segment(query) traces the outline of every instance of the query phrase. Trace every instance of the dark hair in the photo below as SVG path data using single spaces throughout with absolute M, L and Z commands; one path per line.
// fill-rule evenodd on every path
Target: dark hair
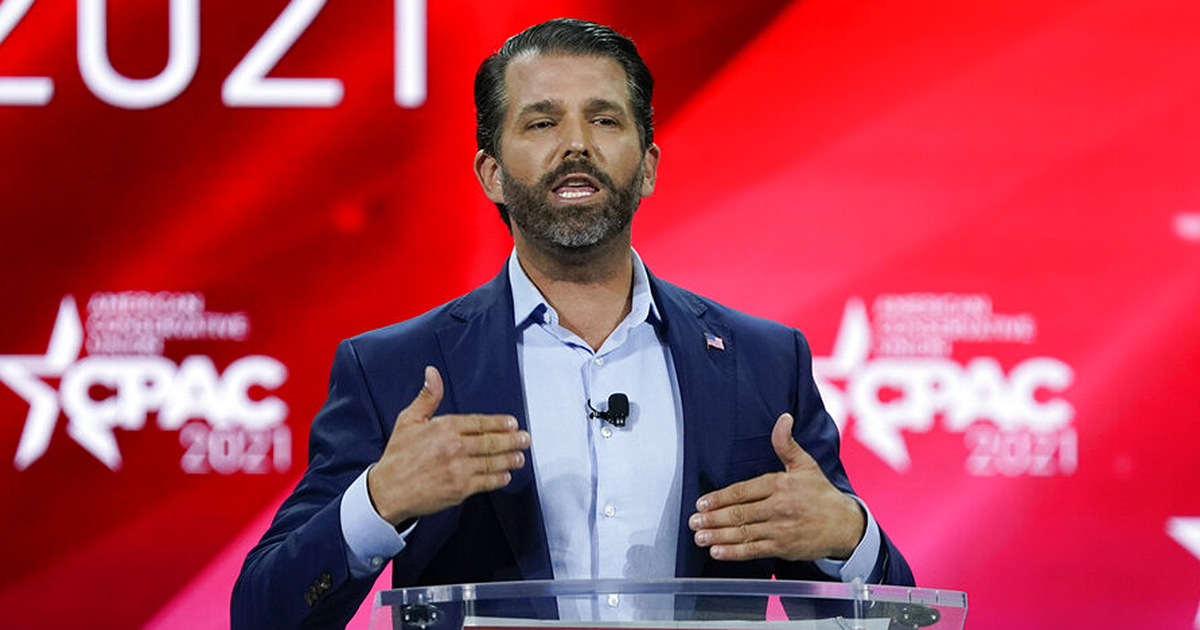
M 556 54 L 607 57 L 619 63 L 625 71 L 632 113 L 638 128 L 641 145 L 643 150 L 653 142 L 653 130 L 651 102 L 653 87 L 651 74 L 632 41 L 609 27 L 584 20 L 565 18 L 558 18 L 532 26 L 508 39 L 499 50 L 484 60 L 477 71 L 474 87 L 477 123 L 477 144 L 479 149 L 498 159 L 501 132 L 506 106 L 505 73 L 509 62 L 518 55 L 525 53 Z

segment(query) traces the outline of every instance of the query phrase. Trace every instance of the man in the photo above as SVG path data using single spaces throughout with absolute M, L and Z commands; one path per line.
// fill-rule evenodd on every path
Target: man
M 650 103 L 653 83 L 632 42 L 607 27 L 565 18 L 537 25 L 515 36 L 482 64 L 476 79 L 478 153 L 473 166 L 485 195 L 497 205 L 514 238 L 514 254 L 493 282 L 417 318 L 343 341 L 334 360 L 328 400 L 312 423 L 309 469 L 261 541 L 248 555 L 232 597 L 233 627 L 320 627 L 344 625 L 389 560 L 396 586 L 529 579 L 720 577 L 869 580 L 913 584 L 908 566 L 852 492 L 838 456 L 838 436 L 813 384 L 810 353 L 802 335 L 793 329 L 738 313 L 652 277 L 631 247 L 631 220 L 640 200 L 654 192 L 660 150 L 653 142 Z M 607 407 L 618 392 L 630 401 L 626 419 Z

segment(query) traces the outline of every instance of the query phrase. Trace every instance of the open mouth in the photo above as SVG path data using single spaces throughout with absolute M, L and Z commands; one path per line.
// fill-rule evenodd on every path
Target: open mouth
M 562 178 L 552 190 L 559 199 L 566 201 L 572 201 L 585 200 L 595 195 L 600 191 L 600 187 L 596 181 L 588 176 L 580 174 L 572 174 Z

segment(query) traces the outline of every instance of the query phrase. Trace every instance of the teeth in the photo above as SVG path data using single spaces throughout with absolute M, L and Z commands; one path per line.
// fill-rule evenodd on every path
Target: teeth
M 593 193 L 589 191 L 561 191 L 558 196 L 569 199 L 579 198 L 589 196 Z

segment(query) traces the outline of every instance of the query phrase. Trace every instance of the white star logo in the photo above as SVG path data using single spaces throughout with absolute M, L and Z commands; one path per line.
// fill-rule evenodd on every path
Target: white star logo
M 62 299 L 46 353 L 42 355 L 0 355 L 0 380 L 29 404 L 29 409 L 14 461 L 15 468 L 22 471 L 43 455 L 48 448 L 60 410 L 58 392 L 44 381 L 43 377 L 61 377 L 67 368 L 79 358 L 83 344 L 83 329 L 74 298 L 68 295 Z
M 1168 535 L 1200 560 L 1200 517 L 1173 517 L 1168 519 L 1166 529 Z M 1200 610 L 1199 608 L 1193 624 L 1195 628 L 1200 629 Z
M 813 358 L 814 375 L 817 386 L 828 412 L 842 431 L 850 409 L 848 383 L 869 359 L 872 339 L 871 325 L 866 306 L 860 298 L 851 298 L 845 307 L 831 355 L 826 357 L 817 356 Z M 898 472 L 904 472 L 911 466 L 911 460 L 904 438 L 899 428 L 860 414 L 857 418 L 854 435 L 860 442 Z

